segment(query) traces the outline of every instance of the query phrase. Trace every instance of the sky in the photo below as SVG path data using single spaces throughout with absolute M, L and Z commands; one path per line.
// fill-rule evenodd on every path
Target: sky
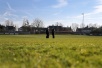
M 55 24 L 57 22 L 62 23 L 64 27 L 69 26 L 71 26 L 72 23 L 76 23 L 80 25 L 82 22 L 83 17 L 82 13 L 84 13 L 84 24 L 86 25 L 91 23 L 94 24 L 102 25 L 102 0 L 0 0 L 0 24 L 4 24 L 5 22 L 5 20 L 12 20 L 14 24 L 18 25 L 19 27 L 22 26 L 23 22 L 24 17 L 25 18 L 29 20 L 30 24 L 34 22 L 32 21 L 36 18 L 38 18 L 42 20 L 44 24 L 45 28 L 46 27 L 50 25 Z

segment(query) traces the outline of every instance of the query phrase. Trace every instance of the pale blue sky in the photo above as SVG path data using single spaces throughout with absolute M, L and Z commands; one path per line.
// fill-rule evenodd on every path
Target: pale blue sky
M 85 24 L 94 23 L 92 24 L 98 23 L 96 24 L 102 25 L 102 0 L 0 0 L 0 20 L 1 24 L 4 24 L 5 20 L 9 19 L 12 20 L 13 20 L 14 24 L 18 24 L 16 25 L 21 26 L 22 24 L 23 18 L 27 18 L 30 22 L 30 25 L 33 21 L 33 19 L 38 18 L 42 19 L 44 21 L 44 25 L 46 26 L 54 24 L 57 22 L 59 22 L 63 24 L 65 26 L 69 26 L 73 23 L 78 23 L 78 24 L 82 23 L 82 13 L 86 14 L 85 15 L 85 22 L 84 22 Z

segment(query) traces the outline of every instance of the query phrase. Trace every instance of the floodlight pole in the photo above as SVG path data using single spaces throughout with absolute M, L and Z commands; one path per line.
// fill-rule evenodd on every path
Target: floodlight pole
M 82 23 L 84 23 L 84 13 L 82 13 L 83 16 Z

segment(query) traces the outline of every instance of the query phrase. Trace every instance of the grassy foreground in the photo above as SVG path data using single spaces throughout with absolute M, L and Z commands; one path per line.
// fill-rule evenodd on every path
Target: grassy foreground
M 102 37 L 100 36 L 86 36 L 68 35 L 57 35 L 55 39 L 51 39 L 53 38 L 51 37 L 48 39 L 45 38 L 45 35 L 0 35 L 0 68 L 102 68 Z

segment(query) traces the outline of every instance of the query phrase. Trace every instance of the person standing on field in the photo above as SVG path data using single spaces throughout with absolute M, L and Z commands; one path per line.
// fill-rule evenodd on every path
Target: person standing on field
M 46 31 L 46 38 L 49 38 L 49 28 L 47 28 Z
M 52 38 L 55 38 L 55 31 L 53 27 L 52 32 Z

